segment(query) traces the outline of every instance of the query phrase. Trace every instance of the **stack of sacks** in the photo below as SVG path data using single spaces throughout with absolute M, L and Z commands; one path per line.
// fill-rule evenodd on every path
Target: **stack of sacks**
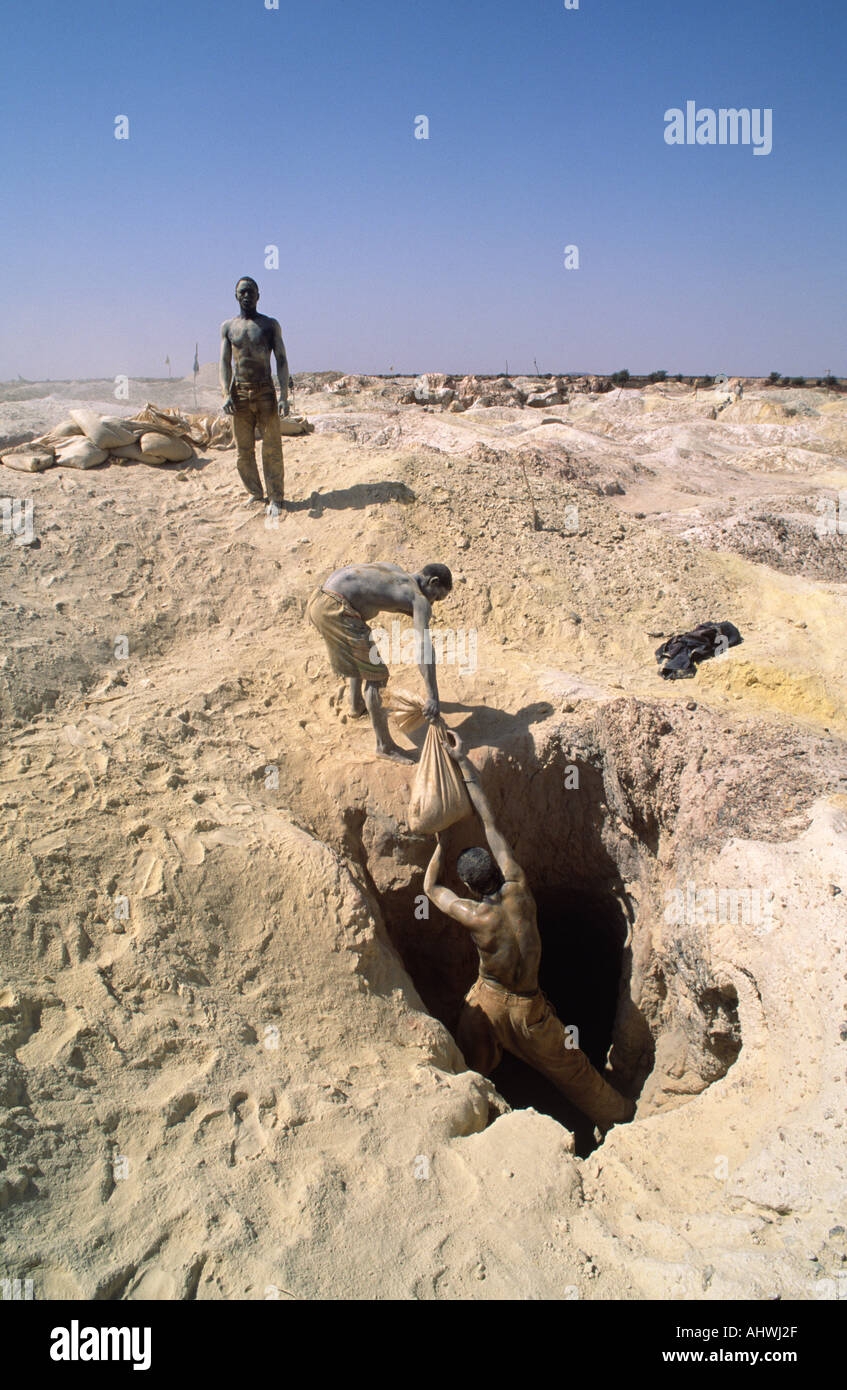
M 86 408 L 72 410 L 69 417 L 39 439 L 5 451 L 2 456 L 3 465 L 22 471 L 40 472 L 52 465 L 86 469 L 114 460 L 121 464 L 134 461 L 156 464 L 185 462 L 194 456 L 193 442 L 190 438 L 191 424 L 180 417 L 174 419 L 160 418 L 162 413 L 148 404 L 140 418 L 130 419 L 99 415 Z
M 54 466 L 92 468 L 108 461 L 123 465 L 138 461 L 151 464 L 183 463 L 194 457 L 197 449 L 233 447 L 232 417 L 196 414 L 184 415 L 174 408 L 161 408 L 148 401 L 144 408 L 133 418 L 101 416 L 86 408 L 71 410 L 70 417 L 36 440 L 4 450 L 0 456 L 4 465 L 19 471 L 39 472 Z M 279 420 L 282 435 L 300 435 L 314 432 L 314 425 L 303 417 L 288 416 Z
M 183 462 L 194 456 L 194 451 L 190 443 L 180 436 L 147 430 L 132 440 L 110 451 L 113 459 L 118 463 L 138 461 L 152 464 L 173 463 Z
M 90 463 L 80 463 L 75 466 L 87 467 L 104 461 L 109 454 L 118 462 L 139 461 L 154 464 L 183 462 L 194 456 L 193 447 L 187 440 L 174 432 L 174 426 L 166 421 L 164 433 L 156 420 L 157 429 L 151 429 L 144 420 L 119 420 L 109 417 L 98 417 L 91 411 L 81 409 L 71 412 L 71 418 L 80 425 L 87 440 L 93 443 L 103 455 Z M 66 462 L 57 450 L 57 463 Z
M 21 471 L 30 472 L 40 472 L 56 464 L 56 449 L 75 436 L 82 436 L 82 431 L 75 421 L 69 418 L 35 441 L 11 447 L 3 452 L 2 461 L 5 466 Z
M 111 449 L 131 442 L 134 436 L 120 420 L 99 416 L 84 407 L 70 412 L 70 421 L 78 426 L 80 433 L 55 444 L 55 461 L 60 465 L 85 469 L 105 463 Z

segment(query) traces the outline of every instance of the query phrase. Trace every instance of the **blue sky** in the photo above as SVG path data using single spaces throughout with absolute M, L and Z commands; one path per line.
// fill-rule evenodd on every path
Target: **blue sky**
M 2 378 L 148 375 L 189 373 L 197 340 L 202 362 L 218 356 L 220 320 L 237 311 L 232 291 L 239 274 L 252 274 L 261 285 L 260 309 L 280 318 L 293 370 L 510 371 L 652 371 L 847 375 L 845 292 L 847 100 L 844 75 L 847 10 L 841 0 L 802 5 L 782 0 L 579 0 L 579 10 L 565 10 L 563 0 L 281 1 L 274 11 L 261 0 L 113 0 L 60 5 L 52 0 L 7 14 L 2 105 Z M 689 100 L 701 107 L 772 108 L 773 151 L 756 157 L 751 146 L 668 146 L 663 113 Z M 564 269 L 564 246 L 579 246 L 579 270 Z M 130 139 L 114 139 L 115 116 L 129 116 Z M 265 246 L 279 245 L 280 269 L 265 269 Z M 429 140 L 413 138 L 418 115 L 429 117 Z

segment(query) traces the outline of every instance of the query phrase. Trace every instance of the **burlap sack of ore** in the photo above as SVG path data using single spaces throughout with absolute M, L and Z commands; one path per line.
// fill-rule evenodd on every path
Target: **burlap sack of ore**
M 150 462 L 183 462 L 193 457 L 194 453 L 192 447 L 185 439 L 178 436 L 151 431 L 142 435 L 140 441 L 140 448 L 145 458 Z
M 280 416 L 279 421 L 280 432 L 283 437 L 300 436 L 314 433 L 314 425 L 304 416 L 290 415 L 286 417 Z M 263 440 L 263 432 L 261 424 L 257 421 L 254 427 L 254 439 Z
M 444 722 L 440 719 L 432 721 L 429 725 L 413 783 L 408 816 L 408 826 L 415 833 L 431 834 L 444 829 L 471 813 L 471 807 L 461 772 L 447 751 Z
M 57 443 L 55 449 L 56 463 L 60 466 L 72 467 L 82 469 L 94 467 L 106 461 L 108 457 L 108 452 L 100 448 L 88 437 L 84 434 Z
M 192 421 L 199 418 L 181 414 L 175 407 L 160 408 L 151 402 L 147 402 L 144 408 L 133 417 L 132 424 L 145 424 L 146 431 L 161 433 L 169 437 L 183 437 L 195 447 L 204 448 L 207 442 L 201 433 L 195 433 Z
M 45 434 L 33 440 L 13 446 L 2 451 L 2 460 L 5 466 L 24 472 L 40 472 L 56 464 L 55 448 L 57 444 L 71 437 L 84 438 L 83 432 L 77 423 L 69 418 L 55 426 Z
M 81 436 L 84 432 L 81 428 L 72 418 L 68 417 L 55 426 L 38 440 L 39 445 L 50 445 L 62 439 Z
M 106 451 L 133 442 L 135 436 L 119 422 L 113 419 L 108 420 L 99 416 L 87 408 L 78 408 L 70 412 L 70 417 L 82 430 L 84 434 L 99 448 Z
M 41 472 L 53 466 L 56 461 L 53 452 L 41 449 L 28 449 L 16 452 L 10 451 L 2 453 L 2 462 L 6 467 L 25 472 Z
M 126 417 L 108 416 L 101 417 L 104 424 L 113 428 L 129 433 L 131 439 L 136 440 L 151 427 L 146 424 L 138 422 L 131 418 Z
M 152 460 L 143 453 L 138 442 L 134 442 L 109 451 L 111 460 L 120 465 L 125 465 L 131 462 L 151 462 L 160 460 Z
M 314 432 L 314 425 L 303 416 L 289 416 L 287 417 L 280 417 L 280 431 L 283 436 L 296 436 L 309 434 Z
M 192 414 L 186 417 L 191 427 L 191 434 L 197 444 L 202 448 L 228 448 L 233 446 L 233 437 L 231 417 L 223 414 L 219 416 L 208 414 Z

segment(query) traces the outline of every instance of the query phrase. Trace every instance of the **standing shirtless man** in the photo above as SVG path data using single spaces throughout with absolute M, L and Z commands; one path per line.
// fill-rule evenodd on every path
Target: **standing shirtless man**
M 570 1037 L 538 985 L 541 945 L 536 919 L 536 907 L 524 873 L 494 822 L 491 808 L 457 734 L 449 730 L 448 751 L 460 768 L 471 801 L 482 822 L 491 852 L 482 848 L 467 849 L 457 858 L 457 874 L 476 897 L 465 900 L 438 883 L 444 855 L 441 835 L 425 875 L 424 890 L 435 906 L 469 931 L 479 956 L 479 977 L 466 996 L 455 1039 L 470 1069 L 489 1076 L 501 1059 L 503 1048 L 551 1079 L 558 1089 L 602 1130 L 633 1117 L 635 1106 L 608 1084 L 580 1049 L 570 1045 Z
M 244 277 L 236 284 L 235 295 L 240 307 L 240 315 L 221 324 L 220 382 L 224 395 L 223 412 L 233 416 L 233 430 L 237 447 L 237 469 L 253 503 L 265 501 L 255 459 L 255 423 L 262 427 L 262 463 L 270 517 L 278 518 L 284 507 L 284 469 L 279 416 L 289 413 L 289 369 L 279 321 L 257 312 L 259 293 L 258 284 L 251 277 Z M 270 366 L 271 351 L 275 355 L 280 392 L 278 407 Z
M 388 681 L 389 673 L 376 650 L 368 623 L 381 611 L 404 613 L 413 618 L 418 665 L 429 696 L 422 712 L 429 721 L 440 714 L 433 647 L 429 631 L 433 603 L 446 597 L 452 587 L 452 574 L 446 566 L 435 563 L 425 565 L 420 573 L 411 575 L 393 563 L 376 562 L 339 568 L 311 594 L 306 613 L 326 642 L 333 671 L 348 679 L 350 708 L 355 718 L 369 713 L 376 736 L 377 754 L 402 763 L 413 761 L 391 738 L 379 688 Z

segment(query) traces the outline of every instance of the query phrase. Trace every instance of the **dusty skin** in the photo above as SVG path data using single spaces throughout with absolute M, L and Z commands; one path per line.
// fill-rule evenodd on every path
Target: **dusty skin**
M 262 460 L 268 499 L 267 515 L 276 520 L 284 511 L 283 454 L 278 418 L 289 414 L 289 367 L 279 321 L 258 312 L 259 286 L 249 277 L 243 277 L 236 285 L 235 295 L 240 307 L 240 314 L 221 325 L 220 382 L 224 397 L 221 411 L 233 417 L 233 428 L 238 449 L 237 468 L 253 501 L 263 500 L 255 462 L 254 427 L 259 422 L 263 431 Z M 275 356 L 279 386 L 278 406 L 271 374 L 271 353 Z
M 847 483 L 847 408 L 838 392 L 745 384 L 743 398 L 718 410 L 714 392 L 674 383 L 603 393 L 574 388 L 557 405 L 471 404 L 460 412 L 403 401 L 416 382 L 297 375 L 297 400 L 317 431 L 286 443 L 288 519 L 276 528 L 245 510 L 233 449 L 185 464 L 2 474 L 4 495 L 32 504 L 33 544 L 0 544 L 0 852 L 2 856 L 0 1026 L 3 1277 L 34 1280 L 34 1298 L 162 1299 L 835 1299 L 844 1271 L 844 905 L 847 893 L 846 540 L 836 524 Z M 352 721 L 321 637 L 304 616 L 311 592 L 332 570 L 389 557 L 412 575 L 433 555 L 451 567 L 455 586 L 433 623 L 446 637 L 437 673 L 441 713 L 466 742 L 497 821 L 539 904 L 542 989 L 558 1004 L 557 921 L 580 929 L 583 970 L 559 1017 L 584 1029 L 580 1003 L 606 941 L 619 952 L 620 998 L 611 984 L 612 1081 L 638 1099 L 636 1117 L 580 1156 L 567 1125 L 516 1098 L 511 1110 L 493 1078 L 468 1071 L 449 1028 L 479 968 L 469 933 L 420 897 L 433 843 L 405 826 L 414 769 L 374 758 L 371 726 Z M 41 435 L 79 405 L 114 416 L 114 382 L 10 383 L 0 388 L 0 433 Z M 653 654 L 661 639 L 708 619 L 736 622 L 745 641 L 680 683 L 661 682 Z M 194 410 L 191 376 L 184 382 L 131 382 L 121 415 L 154 401 Z M 216 362 L 199 372 L 199 408 L 214 413 L 221 402 Z M 717 910 L 709 894 L 746 892 L 770 912 Z M 462 632 L 478 633 L 477 663 L 448 659 Z M 481 835 L 472 819 L 451 831 L 450 860 Z M 421 691 L 416 667 L 392 660 L 392 684 Z M 533 528 L 522 460 L 542 529 Z M 512 381 L 539 395 L 548 383 Z
M 524 873 L 498 828 L 473 766 L 465 755 L 465 746 L 456 734 L 452 734 L 448 751 L 458 764 L 472 804 L 482 823 L 490 851 L 487 865 L 488 881 L 480 884 L 478 900 L 462 899 L 439 883 L 446 840 L 445 832 L 439 832 L 438 842 L 424 880 L 424 890 L 433 903 L 469 931 L 480 957 L 480 974 L 511 991 L 528 995 L 537 989 L 541 947 L 534 902 Z
M 605 1130 L 634 1114 L 635 1106 L 617 1093 L 596 1071 L 579 1048 L 574 1046 L 539 987 L 541 944 L 535 904 L 524 873 L 497 825 L 487 798 L 457 734 L 448 734 L 448 751 L 460 769 L 470 800 L 482 823 L 490 851 L 475 846 L 458 859 L 457 872 L 477 898 L 463 899 L 438 882 L 442 867 L 445 837 L 442 832 L 424 878 L 424 891 L 435 906 L 469 932 L 479 957 L 479 977 L 467 995 L 456 1028 L 456 1040 L 470 1068 L 489 1076 L 507 1050 L 547 1076 L 585 1115 Z M 515 786 L 512 794 L 519 799 L 521 787 Z M 463 869 L 463 858 L 473 863 Z
M 389 561 L 349 566 L 333 572 L 320 587 L 325 594 L 339 596 L 351 606 L 354 625 L 357 614 L 365 626 L 354 632 L 363 649 L 358 655 L 348 639 L 341 638 L 341 650 L 333 650 L 331 634 L 326 634 L 333 668 L 347 678 L 350 712 L 355 719 L 368 711 L 376 737 L 376 750 L 379 756 L 402 763 L 412 760 L 392 739 L 380 695 L 380 685 L 389 678 L 387 668 L 372 672 L 369 655 L 371 640 L 366 624 L 382 611 L 411 616 L 422 659 L 419 666 L 428 696 L 423 708 L 424 717 L 432 721 L 440 712 L 434 652 L 430 637 L 432 604 L 444 599 L 452 586 L 452 578 L 444 566 L 428 565 L 418 574 L 411 575 Z M 320 614 L 310 605 L 310 618 L 320 631 L 324 627 Z

